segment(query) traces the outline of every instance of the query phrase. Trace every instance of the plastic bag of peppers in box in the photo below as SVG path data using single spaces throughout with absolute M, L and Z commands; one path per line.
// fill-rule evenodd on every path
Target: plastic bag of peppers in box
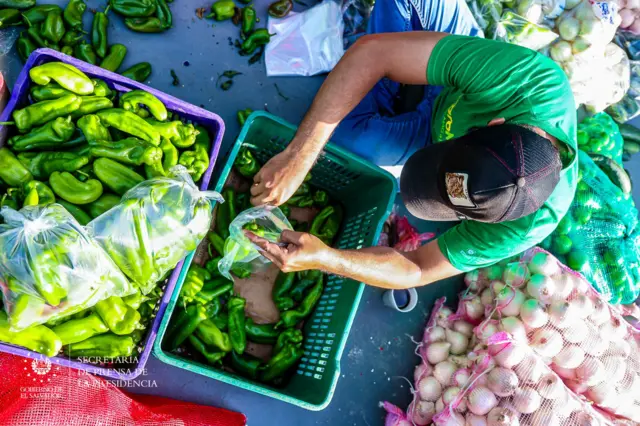
M 135 292 L 134 288 L 104 251 L 63 207 L 57 204 L 40 207 L 36 206 L 26 207 L 19 212 L 5 206 L 1 212 L 6 224 L 0 225 L 0 275 L 2 279 L 1 288 L 11 330 L 16 331 L 57 318 L 68 316 L 91 307 L 98 302 L 111 296 L 125 296 Z
M 579 149 L 589 154 L 597 154 L 605 156 L 612 159 L 622 165 L 622 158 L 624 142 L 617 124 L 608 114 L 601 112 L 591 117 L 585 118 L 578 126 L 578 143 Z
M 640 275 L 638 214 L 630 195 L 625 193 L 611 181 L 610 177 L 601 170 L 588 155 L 580 150 L 579 157 L 581 179 L 577 186 L 577 190 L 569 212 L 560 223 L 554 233 L 543 242 L 542 246 L 550 251 L 571 268 L 582 273 L 607 301 L 614 304 L 630 304 L 640 295 Z

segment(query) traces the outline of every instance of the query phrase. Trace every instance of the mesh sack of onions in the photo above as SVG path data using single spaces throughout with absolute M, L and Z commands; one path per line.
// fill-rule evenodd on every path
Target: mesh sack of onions
M 605 302 L 583 277 L 560 263 L 550 254 L 538 248 L 526 251 L 519 259 L 468 273 L 465 277 L 467 289 L 461 300 L 457 315 L 464 315 L 478 325 L 474 328 L 474 340 L 480 343 L 480 350 L 497 332 L 508 332 L 519 345 L 511 345 L 505 351 L 496 352 L 489 346 L 488 351 L 500 367 L 515 368 L 525 359 L 525 350 L 528 346 L 538 356 L 529 362 L 541 371 L 551 368 L 573 392 L 613 416 L 640 422 L 640 332 L 625 321 L 619 310 Z M 478 319 L 480 310 L 483 318 Z
M 432 420 L 437 426 L 520 426 L 552 426 L 613 425 L 613 423 L 568 389 L 557 374 L 551 370 L 525 342 L 515 339 L 507 332 L 497 332 L 487 340 L 487 349 L 476 349 L 468 356 L 474 360 L 472 373 L 466 385 L 461 388 L 450 403 L 439 413 L 434 416 Z

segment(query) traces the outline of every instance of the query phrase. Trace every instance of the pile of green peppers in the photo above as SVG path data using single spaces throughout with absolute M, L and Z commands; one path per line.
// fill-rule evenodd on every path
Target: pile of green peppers
M 172 14 L 166 0 L 110 0 L 110 4 L 114 11 L 125 18 L 124 21 L 126 26 L 133 31 L 147 33 L 157 33 L 165 31 L 172 27 Z
M 134 8 L 135 0 L 112 0 L 110 5 L 103 11 L 95 11 L 90 32 L 85 32 L 83 28 L 83 17 L 88 7 L 83 0 L 70 0 L 64 9 L 54 4 L 41 4 L 35 5 L 35 1 L 27 0 L 5 0 L 0 15 L 0 28 L 22 25 L 27 28 L 21 32 L 16 44 L 18 53 L 24 63 L 34 50 L 44 46 L 116 73 L 120 68 L 127 53 L 127 48 L 121 44 L 108 44 L 107 28 L 109 23 L 107 13 L 111 8 L 117 12 Z M 145 81 L 151 75 L 151 65 L 145 62 L 134 65 L 120 74 L 138 81 Z M 163 0 L 146 0 L 153 4 L 154 13 L 158 2 L 158 10 L 164 9 L 161 25 L 163 30 L 171 26 L 171 13 Z M 161 1 L 164 7 L 160 7 Z
M 33 83 L 30 94 L 34 103 L 13 112 L 14 126 L 10 126 L 7 146 L 0 149 L 0 206 L 9 206 L 16 209 L 29 205 L 61 204 L 83 225 L 115 206 L 126 191 L 147 178 L 166 174 L 171 167 L 182 163 L 196 181 L 200 180 L 209 163 L 210 136 L 205 128 L 175 120 L 169 121 L 170 115 L 161 101 L 151 94 L 141 91 L 118 94 L 102 80 L 91 79 L 74 67 L 60 62 L 51 62 L 30 69 L 30 76 Z M 57 354 L 61 347 L 70 357 L 109 356 L 126 356 L 132 354 L 146 326 L 154 315 L 154 308 L 161 295 L 158 287 L 145 296 L 138 294 L 124 298 L 112 297 L 87 310 L 66 318 L 64 324 L 49 324 L 32 327 L 17 333 L 9 332 L 7 320 L 0 317 L 0 341 L 20 345 L 50 356 Z M 49 326 L 53 332 L 45 331 Z

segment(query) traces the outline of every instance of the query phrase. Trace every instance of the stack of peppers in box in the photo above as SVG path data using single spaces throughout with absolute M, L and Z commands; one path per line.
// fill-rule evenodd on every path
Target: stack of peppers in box
M 29 75 L 33 84 L 30 93 L 30 104 L 13 112 L 14 121 L 6 147 L 0 148 L 0 185 L 2 189 L 0 204 L 17 210 L 25 206 L 45 206 L 52 203 L 61 204 L 82 226 L 119 204 L 124 193 L 148 178 L 168 175 L 169 169 L 179 164 L 184 166 L 195 182 L 200 180 L 209 165 L 209 136 L 205 128 L 169 118 L 169 113 L 163 103 L 152 94 L 138 90 L 118 94 L 100 79 L 91 79 L 75 67 L 59 62 L 51 62 L 30 69 Z M 112 357 L 132 355 L 155 314 L 162 291 L 163 278 L 154 286 L 124 297 L 113 296 L 99 302 L 91 308 L 60 315 L 45 323 L 17 331 L 11 317 L 0 311 L 0 341 L 19 345 L 50 356 L 56 355 L 61 348 L 70 357 Z M 106 250 L 117 263 L 118 257 Z M 141 265 L 143 260 L 132 259 Z
M 324 290 L 324 276 L 321 271 L 315 270 L 293 273 L 278 273 L 272 292 L 272 298 L 280 313 L 279 321 L 269 324 L 257 324 L 245 314 L 246 300 L 234 293 L 234 283 L 221 275 L 218 268 L 218 263 L 224 253 L 225 240 L 229 237 L 229 226 L 238 213 L 249 208 L 250 193 L 237 193 L 229 187 L 223 193 L 226 202 L 217 206 L 215 230 L 208 233 L 210 259 L 203 267 L 193 264 L 187 273 L 178 304 L 182 307 L 172 318 L 163 345 L 168 351 L 176 351 L 182 355 L 187 353 L 213 366 L 222 366 L 250 379 L 280 386 L 304 353 L 302 347 L 304 338 L 301 327 L 305 319 L 311 315 Z M 341 206 L 330 202 L 328 194 L 322 190 L 312 190 L 308 183 L 310 176 L 294 196 L 280 209 L 289 217 L 294 209 L 310 209 L 316 214 L 310 222 L 299 222 L 289 219 L 296 230 L 309 232 L 331 245 L 334 241 L 341 226 L 343 211 Z M 242 147 L 234 164 L 236 173 L 250 179 L 259 171 L 260 165 L 251 151 Z M 272 345 L 271 357 L 267 360 L 246 353 L 247 342 Z M 246 267 L 231 268 L 232 274 L 241 279 L 250 278 L 252 272 Z M 260 236 L 261 230 L 258 224 L 252 222 L 243 226 Z

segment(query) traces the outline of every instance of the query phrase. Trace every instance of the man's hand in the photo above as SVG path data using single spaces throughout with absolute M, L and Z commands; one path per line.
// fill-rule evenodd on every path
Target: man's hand
M 331 249 L 316 237 L 310 234 L 286 230 L 281 233 L 280 242 L 286 244 L 284 247 L 278 244 L 272 243 L 263 238 L 257 236 L 249 231 L 245 231 L 245 234 L 251 241 L 262 249 L 262 254 L 274 263 L 282 272 L 291 272 L 302 271 L 312 269 L 324 269 L 324 266 L 329 263 Z
M 269 160 L 254 177 L 254 183 L 250 191 L 252 196 L 251 202 L 254 206 L 267 205 L 278 206 L 286 202 L 295 192 L 302 183 L 310 168 L 305 166 L 306 163 L 303 158 L 296 158 L 287 151 L 283 151 Z M 309 161 L 312 165 L 313 160 Z

